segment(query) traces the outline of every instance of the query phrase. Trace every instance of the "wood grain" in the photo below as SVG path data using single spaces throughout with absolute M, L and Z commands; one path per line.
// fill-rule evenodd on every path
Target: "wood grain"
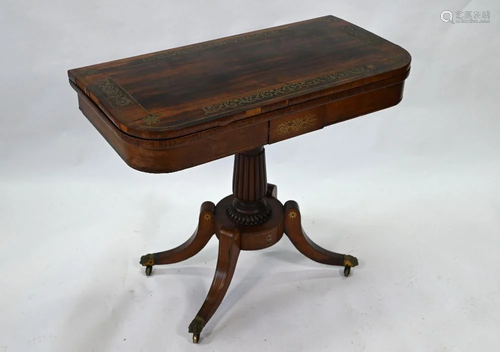
M 165 51 L 73 70 L 69 72 L 71 86 L 77 91 L 80 109 L 90 121 L 129 166 L 141 171 L 156 173 L 174 172 L 314 131 L 326 126 L 396 105 L 402 98 L 404 82 L 409 75 L 410 56 L 405 50 L 369 32 L 333 16 L 321 18 Z M 179 95 L 182 90 L 182 99 L 172 99 Z M 204 91 L 200 91 L 198 84 L 202 84 Z
M 145 139 L 169 139 L 184 136 L 312 100 L 384 80 L 408 71 L 411 59 L 409 54 L 400 47 L 350 23 L 332 16 L 320 18 L 164 51 L 71 70 L 68 74 L 71 81 L 97 105 L 119 130 L 129 135 Z

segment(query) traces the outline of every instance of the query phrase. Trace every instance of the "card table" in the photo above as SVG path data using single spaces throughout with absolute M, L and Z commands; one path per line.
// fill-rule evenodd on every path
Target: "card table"
M 267 182 L 264 146 L 318 130 L 337 123 L 396 105 L 402 100 L 404 82 L 409 74 L 411 58 L 406 50 L 360 27 L 332 15 L 187 46 L 69 70 L 69 82 L 77 93 L 80 110 L 127 164 L 134 169 L 150 173 L 168 173 L 178 171 L 234 154 L 233 193 L 215 204 L 208 201 L 201 205 L 197 229 L 185 243 L 174 249 L 143 255 L 140 261 L 149 277 L 154 266 L 175 263 L 188 259 L 201 251 L 214 234 L 219 240 L 218 259 L 214 278 L 206 299 L 188 329 L 197 344 L 202 330 L 222 302 L 232 279 L 240 250 L 258 250 L 274 245 L 285 235 L 303 255 L 319 263 L 343 267 L 346 277 L 359 262 L 354 256 L 329 251 L 315 244 L 306 234 L 301 225 L 301 213 L 295 201 L 279 202 L 277 195 L 277 187 Z

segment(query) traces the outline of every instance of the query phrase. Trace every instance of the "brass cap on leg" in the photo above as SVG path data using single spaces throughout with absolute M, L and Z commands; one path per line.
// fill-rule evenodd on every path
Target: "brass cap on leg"
M 199 342 L 200 334 L 204 327 L 206 323 L 204 319 L 198 316 L 195 317 L 195 318 L 190 324 L 188 328 L 188 332 L 193 334 L 193 343 L 197 344 Z
M 148 255 L 143 255 L 140 260 L 140 264 L 143 266 L 153 266 L 155 265 L 154 260 L 154 254 L 146 254 Z
M 358 263 L 358 259 L 356 257 L 349 255 L 344 255 L 344 276 L 347 277 L 350 275 L 351 268 L 356 266 L 360 263 Z

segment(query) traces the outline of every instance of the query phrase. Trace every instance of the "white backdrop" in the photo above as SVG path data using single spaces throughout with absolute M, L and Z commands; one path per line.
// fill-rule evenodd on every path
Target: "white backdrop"
M 377 351 L 498 351 L 500 340 L 500 181 L 499 61 L 500 5 L 498 1 L 294 1 L 204 1 L 2 0 L 0 10 L 0 92 L 1 112 L 0 143 L 0 352 L 39 351 Z M 156 268 L 152 277 L 146 277 L 138 262 L 141 254 L 168 249 L 182 243 L 195 229 L 199 206 L 205 200 L 217 201 L 231 192 L 232 157 L 173 174 L 151 175 L 129 169 L 78 110 L 76 96 L 66 80 L 68 69 L 326 15 L 344 18 L 406 48 L 413 56 L 412 69 L 401 105 L 267 147 L 268 181 L 278 184 L 280 200 L 296 199 L 301 206 L 305 228 L 314 240 L 328 249 L 357 255 L 361 263 L 346 280 L 341 269 L 313 263 L 297 252 L 286 238 L 269 250 L 242 253 L 232 285 L 221 307 L 204 330 L 200 346 L 193 346 L 187 328 L 204 299 L 213 276 L 217 253 L 217 241 L 213 239 L 201 254 L 183 263 Z M 440 18 L 441 11 L 491 11 L 490 24 L 444 23 Z

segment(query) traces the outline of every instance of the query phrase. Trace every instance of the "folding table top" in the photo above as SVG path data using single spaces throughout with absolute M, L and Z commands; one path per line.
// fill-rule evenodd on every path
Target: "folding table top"
M 350 23 L 332 16 L 310 20 L 139 56 L 70 70 L 68 74 L 73 84 L 87 96 L 118 129 L 129 136 L 150 140 L 165 140 L 181 137 L 306 102 L 310 100 L 353 89 L 402 75 L 409 70 L 411 57 L 404 49 L 376 35 Z

